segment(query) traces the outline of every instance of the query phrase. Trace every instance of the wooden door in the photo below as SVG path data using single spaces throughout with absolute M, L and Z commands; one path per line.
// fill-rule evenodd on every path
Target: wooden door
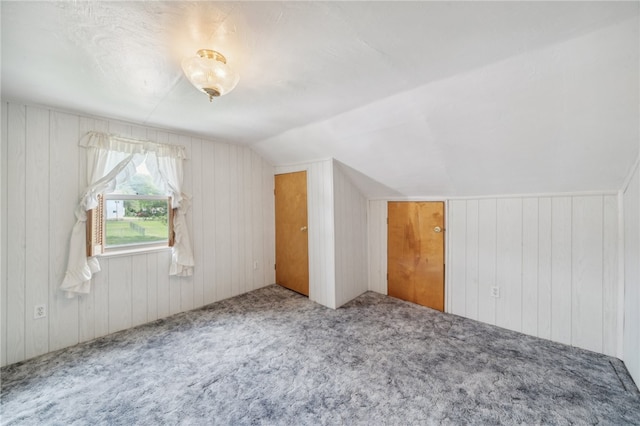
M 444 311 L 444 202 L 388 202 L 388 295 L 442 311 Z
M 275 208 L 276 230 L 276 282 L 285 287 L 302 294 L 308 296 L 309 292 L 309 280 L 307 222 L 307 188 L 306 171 L 275 175 Z

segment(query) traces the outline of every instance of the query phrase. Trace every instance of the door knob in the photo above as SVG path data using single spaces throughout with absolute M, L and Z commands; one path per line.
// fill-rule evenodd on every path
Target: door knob
M 300 231 L 303 232 L 307 230 L 307 226 L 304 226 L 300 228 Z
M 434 228 L 434 232 L 438 233 L 442 232 L 442 228 L 438 226 L 437 226 L 435 227 Z

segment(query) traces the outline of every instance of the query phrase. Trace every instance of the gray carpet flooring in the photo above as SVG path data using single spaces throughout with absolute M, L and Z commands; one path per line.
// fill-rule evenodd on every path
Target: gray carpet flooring
M 150 425 L 169 424 L 192 425 L 417 424 L 640 424 L 640 394 L 620 360 L 531 337 L 368 292 L 338 310 L 329 310 L 279 286 L 271 286 L 212 305 L 99 339 L 2 369 L 1 404 L 2 425 L 59 425 Z

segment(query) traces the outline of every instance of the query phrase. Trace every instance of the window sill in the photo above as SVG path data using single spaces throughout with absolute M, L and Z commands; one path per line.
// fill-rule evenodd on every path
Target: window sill
M 144 247 L 136 248 L 116 249 L 102 253 L 97 257 L 109 257 L 107 258 L 113 257 L 128 256 L 140 254 L 144 254 L 164 251 L 171 250 L 171 247 L 165 246 L 158 247 Z

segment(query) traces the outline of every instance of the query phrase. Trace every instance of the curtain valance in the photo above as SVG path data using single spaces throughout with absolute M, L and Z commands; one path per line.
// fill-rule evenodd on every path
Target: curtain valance
M 170 157 L 183 160 L 187 159 L 184 146 L 166 144 L 144 140 L 133 139 L 106 133 L 92 131 L 87 133 L 80 141 L 79 145 L 85 148 L 93 148 L 130 154 L 145 154 L 149 152 L 154 152 L 157 157 Z

